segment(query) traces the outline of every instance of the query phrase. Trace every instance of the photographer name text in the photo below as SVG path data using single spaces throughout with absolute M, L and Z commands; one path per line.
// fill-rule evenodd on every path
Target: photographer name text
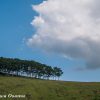
M 25 95 L 20 95 L 10 94 L 6 95 L 7 94 L 4 95 L 0 95 L 0 98 L 25 98 Z

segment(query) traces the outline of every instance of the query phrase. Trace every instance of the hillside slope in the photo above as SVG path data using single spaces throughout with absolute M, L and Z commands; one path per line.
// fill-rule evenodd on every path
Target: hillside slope
M 19 95 L 17 94 L 22 95 L 26 95 L 26 97 L 24 98 L 10 98 L 4 99 L 6 98 L 0 98 L 0 100 L 100 100 L 100 85 L 99 81 L 98 83 L 93 83 L 77 82 L 69 82 L 57 81 L 43 80 L 27 78 L 16 77 L 4 76 L 0 76 L 0 95 L 5 95 L 12 94 Z

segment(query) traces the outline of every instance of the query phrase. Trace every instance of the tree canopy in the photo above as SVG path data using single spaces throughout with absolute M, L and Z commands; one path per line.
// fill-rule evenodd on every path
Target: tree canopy
M 3 73 L 10 75 L 23 76 L 29 77 L 40 78 L 46 79 L 59 77 L 58 78 L 63 74 L 63 70 L 62 72 L 61 68 L 48 66 L 49 65 L 42 64 L 38 62 L 31 60 L 23 60 L 15 58 L 8 58 L 0 57 L 0 72 Z

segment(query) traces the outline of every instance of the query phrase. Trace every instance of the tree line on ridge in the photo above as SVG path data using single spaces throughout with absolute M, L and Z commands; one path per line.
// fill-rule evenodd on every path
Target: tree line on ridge
M 62 68 L 48 66 L 44 64 L 42 64 L 38 62 L 31 60 L 22 60 L 15 58 L 16 59 L 10 58 L 8 58 L 0 57 L 0 72 L 3 73 L 7 74 L 8 75 L 24 76 L 29 77 L 44 79 L 48 79 L 50 78 L 54 79 L 58 78 L 62 76 L 63 72 L 61 69 Z

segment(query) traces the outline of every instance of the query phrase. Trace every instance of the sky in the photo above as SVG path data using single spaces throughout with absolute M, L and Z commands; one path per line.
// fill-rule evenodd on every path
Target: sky
M 61 80 L 72 81 L 86 81 L 84 82 L 93 81 L 100 81 L 100 48 L 100 11 L 99 13 L 100 5 L 100 1 L 98 0 L 49 0 L 45 1 L 41 0 L 0 0 L 0 13 L 1 11 L 0 18 L 0 56 L 7 57 L 25 59 L 29 60 L 33 60 L 52 66 L 56 66 L 61 67 L 64 73 L 62 77 L 61 76 Z

